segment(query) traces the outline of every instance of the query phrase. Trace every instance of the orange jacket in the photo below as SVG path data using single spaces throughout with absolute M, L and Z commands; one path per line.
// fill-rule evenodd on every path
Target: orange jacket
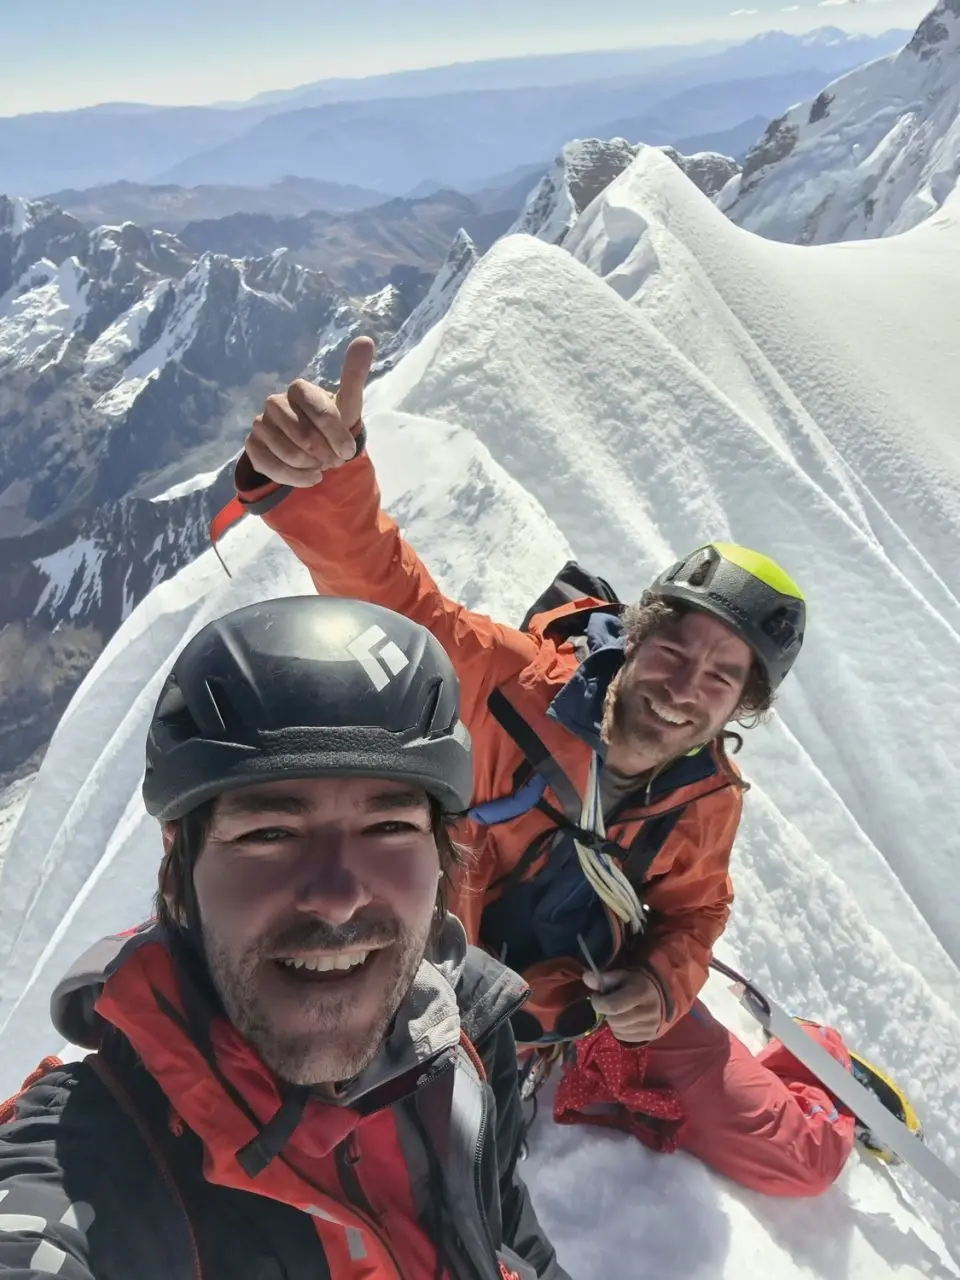
M 475 753 L 475 807 L 514 793 L 525 754 L 493 715 L 487 700 L 497 689 L 534 729 L 575 790 L 582 795 L 594 753 L 591 744 L 546 713 L 581 665 L 570 643 L 559 643 L 543 633 L 553 614 L 534 619 L 529 633 L 501 624 L 446 597 L 400 531 L 395 520 L 381 509 L 379 488 L 369 455 L 362 453 L 309 490 L 282 490 L 255 472 L 244 454 L 237 466 L 237 492 L 246 509 L 262 515 L 308 569 L 320 593 L 363 599 L 393 609 L 426 626 L 448 651 L 461 681 L 462 715 L 472 735 Z M 647 819 L 686 804 L 686 808 L 646 872 L 643 896 L 652 920 L 635 963 L 653 975 L 662 992 L 665 1030 L 688 1011 L 706 979 L 712 947 L 726 925 L 732 896 L 728 862 L 742 812 L 742 794 L 737 775 L 717 744 L 703 752 L 691 771 L 684 762 L 659 780 L 659 789 L 609 824 L 608 837 L 629 847 Z M 532 808 L 515 819 L 493 826 L 466 819 L 457 834 L 470 851 L 452 905 L 472 939 L 494 949 L 483 916 L 502 890 L 498 884 L 555 824 L 540 809 Z M 574 945 L 565 956 L 521 971 L 535 992 L 526 1009 L 533 1014 L 586 996 L 582 959 Z M 542 853 L 528 869 L 527 877 L 540 873 L 548 860 Z M 614 929 L 613 946 L 598 962 L 608 967 L 620 942 Z M 544 799 L 562 809 L 561 799 L 548 787 Z M 675 772 L 679 785 L 668 786 Z

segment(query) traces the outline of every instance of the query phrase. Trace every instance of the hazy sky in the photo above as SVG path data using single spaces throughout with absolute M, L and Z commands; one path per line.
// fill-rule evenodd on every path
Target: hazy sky
M 263 90 L 296 85 L 331 76 L 353 76 L 491 57 L 694 41 L 709 38 L 743 38 L 773 28 L 801 31 L 828 24 L 865 32 L 914 26 L 935 0 L 831 0 L 766 3 L 762 0 L 493 0 L 255 0 L 47 0 L 0 0 L 0 44 L 4 63 L 0 86 L 0 115 L 67 108 L 107 101 L 200 103 L 248 97 Z

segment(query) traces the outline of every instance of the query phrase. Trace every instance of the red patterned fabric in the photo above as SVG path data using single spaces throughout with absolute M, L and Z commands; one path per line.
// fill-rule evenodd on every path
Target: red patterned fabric
M 599 1030 L 577 1042 L 576 1060 L 568 1065 L 560 1082 L 554 1104 L 554 1118 L 558 1124 L 583 1123 L 624 1130 L 656 1150 L 670 1152 L 675 1150 L 685 1117 L 678 1095 L 672 1089 L 644 1086 L 648 1053 L 644 1046 L 625 1044 L 617 1040 L 605 1022 Z

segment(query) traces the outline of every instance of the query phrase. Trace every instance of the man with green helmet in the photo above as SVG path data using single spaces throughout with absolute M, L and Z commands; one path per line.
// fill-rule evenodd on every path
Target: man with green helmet
M 569 564 L 516 629 L 473 612 L 444 596 L 391 517 L 384 513 L 362 423 L 362 397 L 373 354 L 372 342 L 359 338 L 348 349 L 337 397 L 301 380 L 267 401 L 237 466 L 237 501 L 214 526 L 215 538 L 242 510 L 263 516 L 304 562 L 321 593 L 361 598 L 393 609 L 428 627 L 446 648 L 461 680 L 463 717 L 475 745 L 473 802 L 456 833 L 470 851 L 451 902 L 470 936 L 527 979 L 532 996 L 512 1020 L 517 1040 L 534 1061 L 575 1050 L 556 1099 L 557 1119 L 584 1119 L 593 1102 L 618 1105 L 614 1116 L 649 1144 L 665 1151 L 679 1145 L 745 1185 L 777 1195 L 814 1195 L 834 1181 L 854 1144 L 854 1120 L 775 1042 L 757 1059 L 698 1002 L 714 944 L 725 928 L 732 900 L 729 865 L 746 787 L 726 750 L 730 724 L 763 715 L 800 652 L 806 619 L 803 593 L 782 568 L 760 553 L 728 543 L 705 544 L 659 576 L 637 605 L 623 606 L 605 584 Z M 836 1031 L 810 1026 L 849 1067 L 851 1061 Z M 385 681 L 390 663 L 370 652 Z

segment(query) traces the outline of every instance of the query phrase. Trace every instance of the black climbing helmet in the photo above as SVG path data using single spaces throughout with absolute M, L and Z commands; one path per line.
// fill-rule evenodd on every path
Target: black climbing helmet
M 143 797 L 147 811 L 162 822 L 177 819 L 222 792 L 272 780 L 342 775 L 396 779 L 423 787 L 450 814 L 467 810 L 472 797 L 472 754 L 469 734 L 459 717 L 459 683 L 444 648 L 425 628 L 385 608 L 354 600 L 310 595 L 272 600 L 242 608 L 204 627 L 180 652 L 160 694 L 148 733 Z
M 742 546 L 718 542 L 701 547 L 660 575 L 646 594 L 645 599 L 660 599 L 709 613 L 738 633 L 753 650 L 763 669 L 772 691 L 776 690 L 794 664 L 802 646 L 806 616 L 805 596 L 792 578 L 771 558 Z

